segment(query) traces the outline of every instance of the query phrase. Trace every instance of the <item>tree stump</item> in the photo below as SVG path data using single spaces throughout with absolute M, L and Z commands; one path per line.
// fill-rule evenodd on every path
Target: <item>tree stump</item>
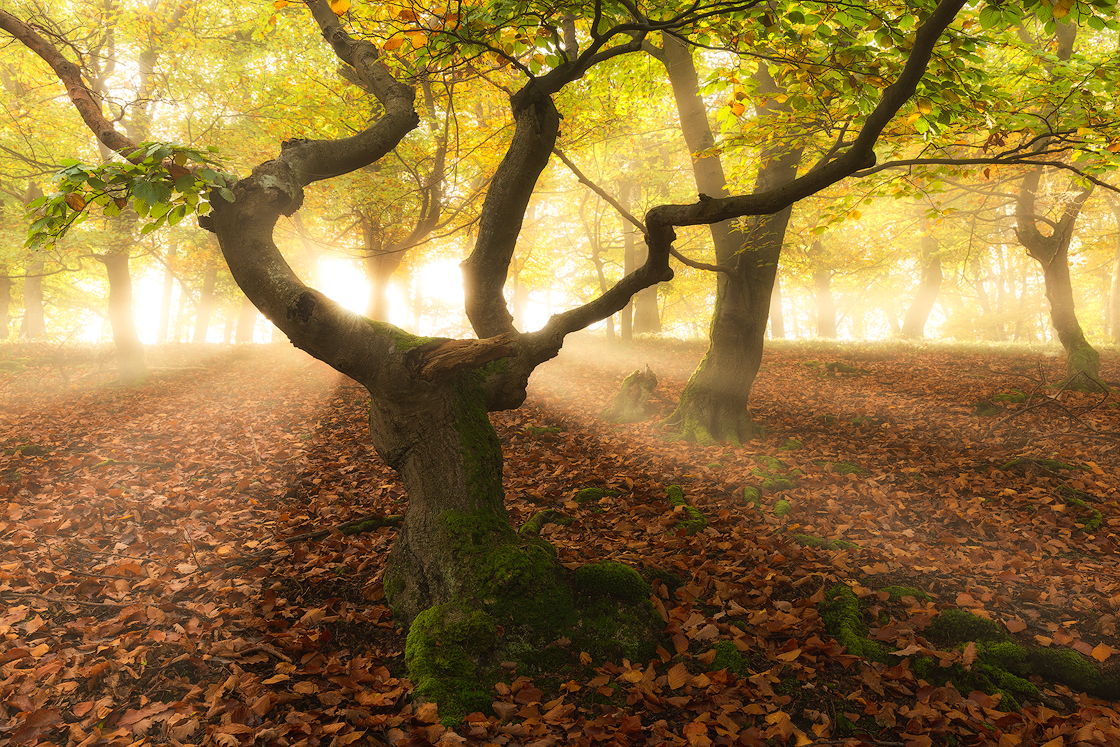
M 657 378 L 647 364 L 644 371 L 636 370 L 624 378 L 611 406 L 607 408 L 601 413 L 600 418 L 615 423 L 630 423 L 643 421 L 649 417 L 650 413 L 647 402 L 652 392 L 657 387 Z

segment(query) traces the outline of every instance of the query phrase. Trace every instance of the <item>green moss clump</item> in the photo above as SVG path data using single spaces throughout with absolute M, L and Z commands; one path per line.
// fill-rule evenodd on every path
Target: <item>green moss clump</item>
M 435 606 L 420 614 L 412 623 L 406 641 L 405 658 L 410 678 L 415 685 L 414 696 L 424 701 L 433 701 L 439 704 L 441 720 L 445 725 L 456 725 L 469 713 L 489 710 L 493 698 L 484 685 L 494 679 L 493 673 L 484 671 L 488 657 L 497 642 L 497 628 L 492 617 L 480 610 L 472 610 L 457 604 Z
M 668 499 L 671 505 L 682 507 L 683 512 L 687 517 L 677 523 L 676 528 L 682 529 L 688 534 L 694 534 L 707 528 L 708 520 L 705 514 L 687 503 L 682 488 L 678 485 L 672 485 L 667 488 Z
M 572 574 L 572 587 L 578 593 L 593 596 L 611 596 L 637 603 L 648 601 L 651 593 L 650 586 L 633 567 L 620 563 L 606 561 L 582 565 Z
M 782 518 L 788 515 L 792 510 L 792 506 L 788 500 L 780 500 L 775 503 L 773 510 L 774 515 L 779 518 Z
M 934 619 L 927 630 L 927 637 L 939 645 L 954 646 L 972 641 L 981 642 L 1004 642 L 1010 640 L 1009 635 L 994 621 L 974 615 L 964 610 L 956 609 L 947 609 L 939 613 Z
M 574 520 L 565 516 L 552 509 L 547 509 L 538 512 L 525 522 L 519 530 L 519 534 L 527 536 L 539 537 L 544 526 L 550 523 L 561 525 L 570 525 Z M 555 551 L 550 544 L 549 549 L 554 553 Z
M 658 567 L 649 566 L 644 569 L 644 574 L 650 581 L 657 580 L 671 593 L 675 592 L 678 588 L 684 584 L 684 579 L 671 572 Z
M 761 507 L 762 502 L 760 489 L 752 486 L 747 486 L 743 488 L 743 502 L 747 505 L 757 509 Z
M 998 415 L 1003 412 L 1002 408 L 995 404 L 989 400 L 982 400 L 974 403 L 974 415 L 980 417 L 990 417 Z
M 859 601 L 850 587 L 844 584 L 838 584 L 827 591 L 824 600 L 818 604 L 818 611 L 828 631 L 850 654 L 885 663 L 888 661 L 888 651 L 884 646 L 867 638 L 869 629 L 862 619 Z
M 886 587 L 880 590 L 888 593 L 890 601 L 895 602 L 899 601 L 905 597 L 911 596 L 920 601 L 929 601 L 931 598 L 929 594 L 922 590 L 915 587 L 911 587 L 894 585 Z
M 382 517 L 375 517 L 362 521 L 362 522 L 341 527 L 339 531 L 344 535 L 349 536 L 377 530 L 381 528 L 393 526 L 399 526 L 403 520 L 403 516 L 399 515 L 389 515 Z
M 836 423 L 837 419 L 835 416 L 826 414 L 817 417 L 823 424 L 827 425 L 831 425 Z
M 790 451 L 799 449 L 803 447 L 803 443 L 798 440 L 793 438 L 789 438 L 784 445 L 780 446 L 780 450 Z
M 1091 494 L 1063 485 L 1058 485 L 1059 497 L 1068 504 L 1076 506 L 1090 512 L 1090 518 L 1082 523 L 1082 531 L 1089 532 L 1094 532 L 1099 529 L 1102 523 L 1103 517 L 1100 511 L 1089 505 L 1081 496 L 1092 498 Z
M 848 462 L 836 462 L 820 461 L 815 464 L 823 468 L 828 468 L 831 466 L 832 473 L 843 475 L 851 474 L 860 475 L 867 474 L 867 471 L 858 465 Z
M 791 489 L 796 487 L 796 478 L 803 474 L 797 469 L 784 474 L 788 467 L 785 463 L 776 458 L 765 455 L 759 458 L 763 465 L 752 469 L 752 475 L 760 479 L 760 489 L 773 492 Z
M 1013 392 L 996 394 L 991 399 L 998 402 L 1017 403 L 1024 403 L 1027 399 L 1027 395 L 1019 390 L 1011 390 Z
M 746 660 L 733 642 L 725 640 L 715 644 L 715 657 L 710 666 L 713 671 L 726 670 L 741 677 L 745 677 L 751 673 Z
M 389 323 L 374 320 L 366 319 L 367 323 L 381 332 L 389 335 L 394 339 L 396 350 L 402 352 L 417 348 L 436 345 L 446 342 L 448 338 L 425 337 L 413 335 Z
M 1029 650 L 1028 659 L 1032 670 L 1049 679 L 1056 680 L 1072 688 L 1084 691 L 1108 700 L 1120 700 L 1120 672 L 1113 672 L 1111 676 L 1106 676 L 1094 665 L 1074 651 L 1066 649 L 1037 648 Z
M 795 534 L 792 538 L 804 546 L 809 547 L 828 550 L 849 549 L 857 549 L 860 547 L 856 543 L 839 539 L 835 540 L 829 539 L 825 539 L 804 534 Z
M 620 495 L 620 491 L 613 489 L 608 489 L 597 487 L 587 487 L 578 491 L 573 499 L 577 504 L 581 504 L 598 501 L 604 497 L 614 497 Z

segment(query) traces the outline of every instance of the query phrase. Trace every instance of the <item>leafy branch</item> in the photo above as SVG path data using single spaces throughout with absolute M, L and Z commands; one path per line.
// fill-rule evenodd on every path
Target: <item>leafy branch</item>
M 63 160 L 64 167 L 55 177 L 57 191 L 33 201 L 26 207 L 30 224 L 26 245 L 33 249 L 47 249 L 74 227 L 89 217 L 91 205 L 101 206 L 104 215 L 112 218 L 130 207 L 145 222 L 140 234 L 148 234 L 166 225 L 175 225 L 188 215 L 209 213 L 214 192 L 230 203 L 234 200 L 229 186 L 237 177 L 221 170 L 220 163 L 211 156 L 217 149 L 212 147 L 204 150 L 177 144 L 152 142 L 140 144 L 129 161 L 112 161 L 96 166 L 87 166 L 75 160 Z

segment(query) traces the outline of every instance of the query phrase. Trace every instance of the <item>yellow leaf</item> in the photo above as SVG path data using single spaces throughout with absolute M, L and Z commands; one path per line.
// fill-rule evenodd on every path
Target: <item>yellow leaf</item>
M 1113 653 L 1113 649 L 1108 645 L 1102 642 L 1092 649 L 1091 656 L 1099 662 L 1103 662 L 1109 658 Z
M 386 42 L 383 46 L 384 51 L 392 51 L 400 47 L 404 39 L 400 37 L 395 37 Z
M 963 654 L 963 663 L 966 670 L 971 670 L 971 664 L 975 662 L 977 655 L 977 648 L 975 642 L 970 641 L 965 648 Z
M 351 6 L 350 0 L 331 0 L 330 6 L 332 11 L 339 16 L 343 15 Z
M 275 9 L 281 9 L 291 4 L 286 0 L 275 0 L 274 5 Z
M 636 683 L 642 680 L 643 676 L 643 672 L 639 669 L 632 669 L 622 674 L 621 679 L 630 683 Z
M 419 32 L 408 32 L 409 39 L 414 49 L 417 49 L 425 45 L 426 41 L 426 35 Z

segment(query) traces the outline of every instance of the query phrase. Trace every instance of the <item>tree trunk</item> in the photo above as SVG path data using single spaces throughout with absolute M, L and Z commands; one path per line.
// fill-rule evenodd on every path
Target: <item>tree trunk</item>
M 138 335 L 132 310 L 132 287 L 128 254 L 115 252 L 96 257 L 105 265 L 109 284 L 108 313 L 115 346 L 119 374 L 123 383 L 130 385 L 142 383 L 147 377 L 144 349 Z
M 924 338 L 925 327 L 936 301 L 943 278 L 943 273 L 935 239 L 926 231 L 921 237 L 922 273 L 917 292 L 913 301 L 907 311 L 900 331 L 901 336 L 914 339 Z
M 1112 280 L 1109 298 L 1107 327 L 1113 344 L 1120 344 L 1120 237 L 1118 235 L 1112 271 Z
M 237 322 L 235 341 L 238 344 L 254 342 L 255 336 L 255 329 L 258 317 L 257 309 L 247 297 L 243 297 L 240 306 Z
M 635 241 L 635 228 L 631 222 L 624 217 L 620 216 L 623 238 L 623 274 L 627 275 L 636 270 L 639 265 L 637 261 Z M 620 339 L 625 342 L 631 342 L 633 337 L 634 302 L 632 298 L 620 313 Z M 632 213 L 632 191 L 637 187 L 628 179 L 622 179 L 619 188 L 619 202 L 625 210 Z
M 167 342 L 171 315 L 171 309 L 175 278 L 173 269 L 177 246 L 173 243 L 169 248 L 165 266 L 157 332 L 157 344 L 163 344 Z
M 826 268 L 816 268 L 813 272 L 814 289 L 816 304 L 817 326 L 817 336 L 821 338 L 833 339 L 838 336 L 835 302 L 832 295 L 831 286 L 832 272 Z M 815 241 L 815 252 L 819 255 L 820 243 Z
M 772 292 L 785 233 L 792 207 L 774 214 L 752 217 L 747 232 L 738 231 L 730 220 L 710 225 L 718 265 L 731 267 L 732 273 L 718 273 L 716 301 L 710 326 L 708 351 L 684 388 L 676 411 L 664 422 L 682 438 L 708 444 L 726 440 L 739 445 L 754 432 L 748 405 L 750 391 L 761 364 Z M 674 37 L 666 36 L 663 57 L 673 89 L 685 140 L 692 154 L 706 152 L 714 143 L 690 48 Z M 763 148 L 754 191 L 761 192 L 794 180 L 802 152 L 779 143 Z M 701 195 L 720 196 L 727 190 L 721 163 L 715 154 L 693 158 L 694 179 Z M 763 90 L 777 91 L 763 65 L 756 75 Z M 762 107 L 760 117 L 774 110 Z
M 205 343 L 213 307 L 214 293 L 218 271 L 216 267 L 210 267 L 205 270 L 203 284 L 198 305 L 196 311 L 196 318 L 192 341 L 196 343 Z
M 771 297 L 771 303 L 769 315 L 770 319 L 770 327 L 771 339 L 784 339 L 786 335 L 785 331 L 784 316 L 784 312 L 782 306 L 782 298 L 780 280 L 776 276 Z
M 21 339 L 34 340 L 46 334 L 44 303 L 42 284 L 43 263 L 39 260 L 26 263 L 23 289 L 24 307 L 24 314 L 21 324 L 19 335 Z
M 1016 205 L 1016 233 L 1020 242 L 1042 267 L 1046 296 L 1050 303 L 1051 323 L 1066 353 L 1066 373 L 1068 379 L 1082 373 L 1094 382 L 1100 383 L 1100 367 L 1099 354 L 1088 342 L 1076 317 L 1074 299 L 1068 263 L 1068 250 L 1074 234 L 1074 226 L 1084 204 L 1093 190 L 1091 186 L 1078 192 L 1065 205 L 1058 221 L 1047 221 L 1054 228 L 1051 236 L 1044 235 L 1037 226 L 1039 218 L 1035 211 L 1035 199 L 1042 173 L 1042 168 L 1035 168 L 1026 176 L 1021 184 Z
M 10 313 L 12 279 L 5 274 L 0 277 L 0 341 L 6 341 L 10 334 L 10 324 L 11 320 Z M 0 268 L 2 272 L 7 273 L 7 268 Z

